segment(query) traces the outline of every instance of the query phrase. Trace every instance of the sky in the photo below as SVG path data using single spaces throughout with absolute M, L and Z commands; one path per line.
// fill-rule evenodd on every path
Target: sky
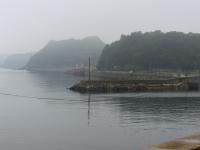
M 98 36 L 107 44 L 119 39 L 121 34 L 129 34 L 136 31 L 141 31 L 145 32 L 157 30 L 161 30 L 165 32 L 170 31 L 195 32 L 200 33 L 200 0 L 0 0 L 0 54 L 21 53 L 36 51 L 41 49 L 51 40 L 63 40 L 71 38 L 80 39 L 85 37 L 94 35 Z

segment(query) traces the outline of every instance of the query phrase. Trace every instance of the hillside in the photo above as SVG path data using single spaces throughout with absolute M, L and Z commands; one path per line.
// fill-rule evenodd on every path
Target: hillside
M 31 57 L 31 55 L 32 57 L 34 53 L 28 53 L 24 54 L 15 54 L 7 56 L 7 57 L 4 62 L 2 66 L 3 68 L 16 69 L 20 69 L 24 67 L 25 67 L 25 66 Z
M 0 66 L 2 66 L 7 57 L 8 54 L 0 54 Z
M 77 65 L 86 64 L 88 63 L 88 57 L 91 56 L 91 58 L 97 62 L 105 45 L 98 37 L 88 37 L 81 40 L 77 40 L 73 39 L 60 41 L 50 41 L 46 46 L 33 56 L 27 64 L 26 67 L 29 70 L 39 70 L 54 69 L 70 67 L 73 67 Z
M 126 36 L 122 35 L 120 40 L 106 46 L 104 49 L 98 64 L 98 68 L 101 70 L 130 70 L 145 69 L 143 70 L 150 69 L 168 69 L 183 70 L 187 70 L 200 69 L 200 34 L 190 33 L 187 34 L 179 32 L 172 32 L 164 33 L 160 31 L 153 32 L 149 32 L 145 33 L 140 32 L 136 32 Z

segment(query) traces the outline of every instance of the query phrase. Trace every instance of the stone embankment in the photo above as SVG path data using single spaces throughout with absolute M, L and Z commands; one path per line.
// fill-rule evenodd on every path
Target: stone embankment
M 76 84 L 69 89 L 75 91 L 82 93 L 92 92 L 93 93 L 110 93 L 129 92 L 147 92 L 176 91 L 181 91 L 198 90 L 198 85 L 194 83 L 189 83 L 179 79 L 169 79 L 165 80 L 93 80 L 89 81 L 87 80 L 79 82 L 81 83 Z

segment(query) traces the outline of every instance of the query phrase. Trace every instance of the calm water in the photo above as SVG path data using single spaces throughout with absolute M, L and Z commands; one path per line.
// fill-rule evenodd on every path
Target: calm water
M 138 150 L 152 144 L 191 134 L 200 132 L 200 93 L 150 93 L 128 94 L 115 94 L 83 95 L 69 91 L 67 88 L 80 80 L 80 78 L 66 75 L 59 73 L 47 73 L 18 71 L 0 70 L 0 149 L 3 150 Z

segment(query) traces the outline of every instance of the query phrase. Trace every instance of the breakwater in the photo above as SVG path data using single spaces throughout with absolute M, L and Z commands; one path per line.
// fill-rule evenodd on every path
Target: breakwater
M 92 92 L 93 93 L 110 93 L 129 92 L 153 92 L 172 91 L 181 91 L 198 90 L 199 87 L 197 83 L 189 82 L 181 78 L 172 78 L 174 79 L 156 80 L 90 80 L 92 81 L 87 80 L 81 81 L 77 84 L 74 85 L 69 89 L 75 91 L 82 93 Z

